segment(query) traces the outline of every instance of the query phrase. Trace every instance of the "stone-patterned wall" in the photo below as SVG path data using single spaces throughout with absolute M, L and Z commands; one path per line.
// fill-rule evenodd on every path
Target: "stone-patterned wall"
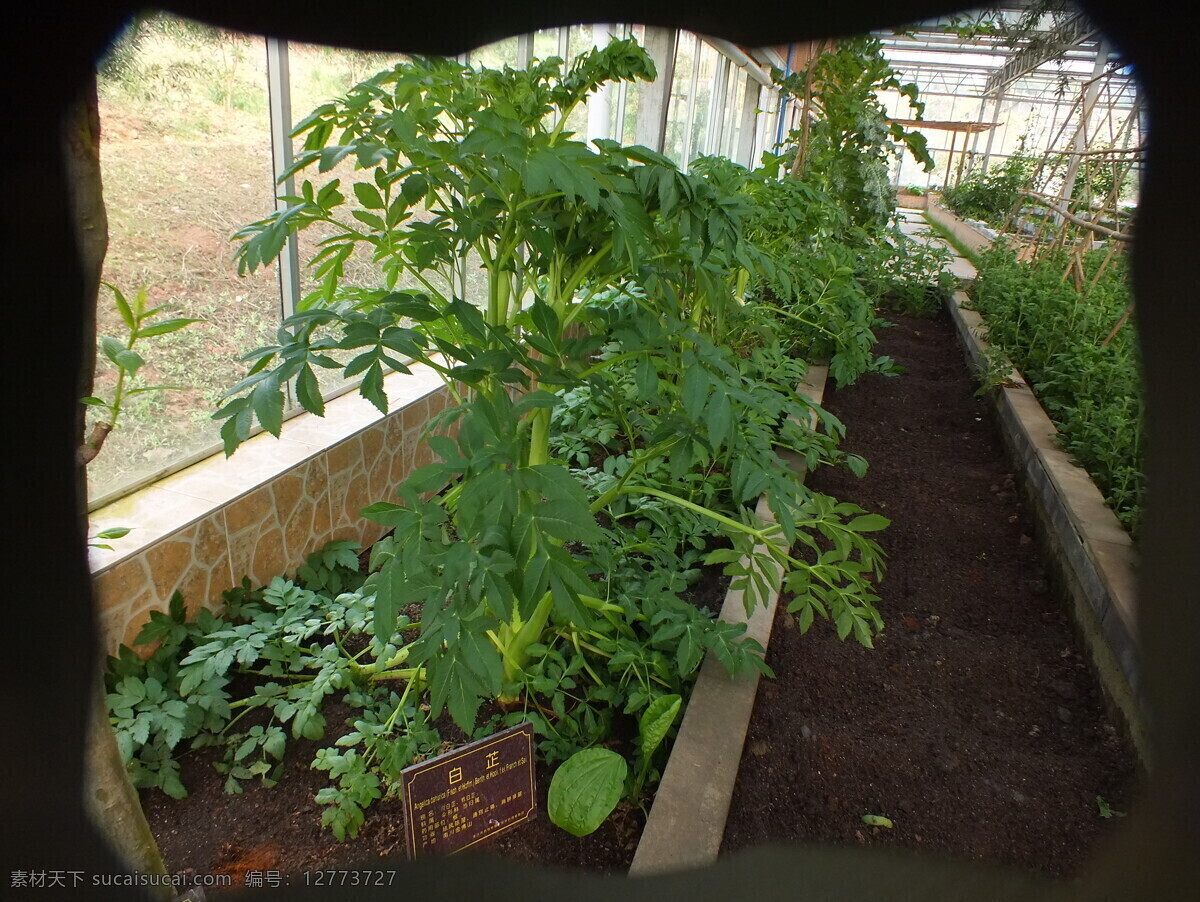
M 113 654 L 120 643 L 131 644 L 153 609 L 165 610 L 174 591 L 181 591 L 191 617 L 202 607 L 220 609 L 223 592 L 247 576 L 258 586 L 278 575 L 294 572 L 307 555 L 333 539 L 350 539 L 368 546 L 381 537 L 384 528 L 358 515 L 362 507 L 391 497 L 392 487 L 412 470 L 432 461 L 428 447 L 418 441 L 426 421 L 449 403 L 445 387 L 428 392 L 339 441 L 305 445 L 308 435 L 325 425 L 297 427 L 301 440 L 283 448 L 283 455 L 299 459 L 269 478 L 253 480 L 253 486 L 225 503 L 205 503 L 203 496 L 216 497 L 214 472 L 185 472 L 165 483 L 178 489 L 152 488 L 111 516 L 112 522 L 185 493 L 200 515 L 183 527 L 156 536 L 136 553 L 94 568 L 94 584 L 104 650 Z M 102 519 L 96 529 L 110 525 Z

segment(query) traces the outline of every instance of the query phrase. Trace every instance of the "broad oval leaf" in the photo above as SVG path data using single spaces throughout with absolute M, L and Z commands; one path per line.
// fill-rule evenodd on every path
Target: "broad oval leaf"
M 653 701 L 642 715 L 639 724 L 639 732 L 641 740 L 641 752 L 643 759 L 648 760 L 663 740 L 677 716 L 681 706 L 681 697 L 677 694 L 662 695 Z
M 579 751 L 566 760 L 554 774 L 548 792 L 547 813 L 553 823 L 575 836 L 584 836 L 594 832 L 613 810 L 622 796 L 628 769 L 625 759 L 611 750 L 593 747 Z

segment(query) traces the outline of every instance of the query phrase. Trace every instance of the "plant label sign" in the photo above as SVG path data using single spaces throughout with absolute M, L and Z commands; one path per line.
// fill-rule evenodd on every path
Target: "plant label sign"
M 527 820 L 535 808 L 532 724 L 525 723 L 404 769 L 401 774 L 408 858 L 432 854 L 451 854 L 511 828 Z

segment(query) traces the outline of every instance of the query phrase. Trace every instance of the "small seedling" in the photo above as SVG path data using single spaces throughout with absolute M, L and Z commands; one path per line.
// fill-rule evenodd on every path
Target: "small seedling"
M 108 435 L 117 428 L 119 420 L 129 398 L 144 393 L 181 390 L 183 386 L 161 385 L 130 387 L 147 361 L 133 348 L 140 341 L 176 332 L 200 320 L 196 318 L 173 318 L 151 322 L 164 312 L 168 304 L 149 308 L 147 290 L 144 285 L 130 303 L 117 287 L 107 282 L 102 282 L 113 293 L 115 306 L 128 333 L 123 339 L 107 336 L 101 337 L 99 343 L 100 351 L 117 369 L 116 383 L 111 400 L 93 396 L 82 398 L 80 403 L 104 411 L 100 419 L 93 424 L 91 433 L 77 452 L 79 463 L 86 466 L 99 454 Z
M 1099 794 L 1094 798 L 1097 805 L 1100 817 L 1107 819 L 1115 817 L 1125 817 L 1126 813 L 1113 809 Z
M 113 527 L 99 532 L 91 539 L 103 539 L 108 540 L 121 538 L 127 535 L 131 530 L 126 527 Z M 89 547 L 112 551 L 113 549 L 111 545 L 95 542 L 89 539 L 88 543 Z
M 863 822 L 869 826 L 891 828 L 895 825 L 889 818 L 879 815 L 867 814 L 862 816 Z

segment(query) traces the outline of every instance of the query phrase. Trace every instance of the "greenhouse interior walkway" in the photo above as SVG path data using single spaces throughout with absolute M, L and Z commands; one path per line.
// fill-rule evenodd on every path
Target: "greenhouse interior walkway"
M 870 650 L 815 628 L 803 635 L 782 597 L 767 657 L 778 678 L 761 682 L 726 827 L 723 855 L 770 841 L 818 841 L 898 847 L 1036 869 L 1059 877 L 1078 874 L 1102 828 L 1097 798 L 1124 812 L 1135 791 L 1135 753 L 1104 701 L 1103 691 L 1034 536 L 1038 533 L 988 402 L 979 395 L 951 320 L 941 309 L 933 319 L 886 312 L 876 349 L 904 369 L 899 376 L 868 374 L 855 383 L 826 393 L 824 404 L 848 428 L 844 447 L 872 462 L 864 478 L 826 467 L 810 475 L 811 488 L 892 518 L 882 543 L 890 566 L 878 589 L 890 625 Z M 917 211 L 908 211 L 905 232 L 934 244 Z M 959 276 L 975 270 L 959 255 L 953 268 Z M 886 816 L 886 826 L 864 826 L 864 815 Z

